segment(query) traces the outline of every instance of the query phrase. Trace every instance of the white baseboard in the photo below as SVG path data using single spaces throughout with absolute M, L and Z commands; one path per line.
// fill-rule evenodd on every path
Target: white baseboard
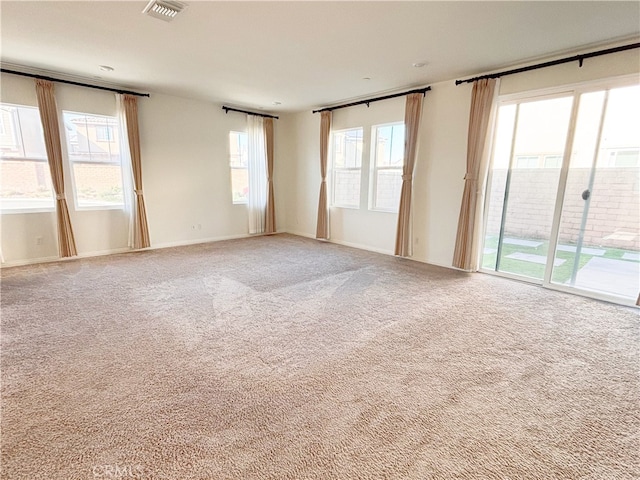
M 169 248 L 184 246 L 193 245 L 216 242 L 251 237 L 257 235 L 241 234 L 235 234 L 237 235 L 232 235 L 212 237 L 183 241 L 165 242 L 157 244 L 153 244 L 149 247 L 142 250 L 151 250 Z
M 132 252 L 133 250 L 129 248 L 119 248 L 107 250 L 81 253 L 73 257 L 66 257 L 62 258 L 57 256 L 53 256 L 36 258 L 26 260 L 10 261 L 2 263 L 1 268 L 5 268 L 38 264 L 58 262 L 72 261 L 76 259 L 104 256 Z
M 394 252 L 393 251 L 356 243 L 339 240 L 329 239 L 329 242 L 349 247 L 363 250 L 386 255 L 393 256 Z
M 299 236 L 312 239 L 315 239 L 315 235 L 297 231 L 289 230 L 286 231 L 281 233 L 287 233 L 293 235 Z
M 329 240 L 318 240 L 321 241 L 325 241 L 329 243 L 332 243 L 349 247 L 382 254 L 389 255 L 393 256 L 393 251 L 370 246 L 362 244 L 329 238 Z M 315 235 L 303 232 L 293 231 L 287 231 L 287 233 L 312 239 L 316 239 Z
M 395 256 L 392 250 L 387 250 L 356 243 L 333 239 L 329 238 L 328 242 L 372 252 L 391 256 Z M 459 269 L 449 264 L 446 264 L 431 262 L 425 260 L 412 257 L 408 257 L 405 259 L 421 263 L 459 271 L 466 272 L 465 270 Z M 285 233 L 315 239 L 315 235 L 296 231 L 288 231 Z
M 259 236 L 262 236 L 266 234 L 237 234 L 232 235 L 213 237 L 184 241 L 167 242 L 158 244 L 154 244 L 147 248 L 134 250 L 129 248 L 122 248 L 84 253 L 81 253 L 74 257 L 68 257 L 62 258 L 55 256 L 35 258 L 31 259 L 5 262 L 0 265 L 0 269 L 5 268 L 63 261 L 72 261 L 77 259 L 113 255 L 118 254 L 129 253 L 184 246 L 208 243 Z M 275 234 L 287 232 L 279 231 Z
M 25 260 L 13 261 L 5 262 L 0 265 L 0 269 L 5 268 L 60 261 L 70 261 L 81 258 L 86 258 L 142 251 L 161 249 L 200 244 L 253 237 L 258 236 L 263 236 L 264 234 L 237 234 L 231 235 L 213 237 L 184 241 L 166 242 L 158 244 L 154 244 L 146 249 L 134 250 L 127 248 L 122 248 L 92 252 L 82 253 L 75 257 L 61 258 L 56 256 L 52 257 L 44 257 Z M 386 255 L 393 256 L 393 251 L 369 246 L 357 243 L 333 239 L 329 239 L 327 243 L 332 243 L 358 249 Z M 315 239 L 315 235 L 300 231 L 286 230 L 276 231 L 276 234 L 286 233 L 306 238 Z M 428 262 L 424 260 L 413 258 L 406 258 L 409 260 L 454 270 L 463 271 L 450 265 Z
M 5 268 L 21 266 L 44 263 L 49 263 L 62 260 L 64 260 L 57 256 L 51 256 L 47 257 L 42 257 L 25 260 L 10 261 L 6 261 L 1 264 L 0 268 Z
M 86 258 L 102 256 L 118 254 L 130 252 L 135 251 L 128 247 L 121 248 L 114 249 L 83 253 L 82 253 L 77 256 L 77 258 Z

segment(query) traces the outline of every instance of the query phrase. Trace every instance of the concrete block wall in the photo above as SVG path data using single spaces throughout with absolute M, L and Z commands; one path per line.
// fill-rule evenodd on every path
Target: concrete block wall
M 585 245 L 640 250 L 640 170 L 636 168 L 602 168 L 597 170 L 591 195 L 584 239 Z M 514 169 L 512 172 L 505 227 L 505 235 L 519 238 L 548 239 L 553 219 L 560 169 Z M 567 182 L 559 239 L 562 244 L 575 244 L 578 238 L 585 202 L 580 194 L 588 188 L 590 169 L 571 169 Z M 487 230 L 488 234 L 498 234 L 500 226 L 505 183 L 507 170 L 493 170 L 493 179 Z

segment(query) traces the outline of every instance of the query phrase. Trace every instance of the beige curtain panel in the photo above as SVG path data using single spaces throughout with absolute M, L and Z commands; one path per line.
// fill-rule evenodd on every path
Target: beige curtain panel
M 421 119 L 423 99 L 424 95 L 421 93 L 413 93 L 406 96 L 405 117 L 405 144 L 401 194 L 398 217 L 395 250 L 395 255 L 403 257 L 407 257 L 412 256 L 411 227 L 412 180 L 417 156 L 418 140 Z
M 329 111 L 322 111 L 321 116 L 320 141 L 320 154 L 321 182 L 317 221 L 317 227 L 316 238 L 329 240 L 329 216 L 327 196 L 327 187 L 326 183 L 328 156 L 328 152 L 330 136 L 332 113 Z
M 467 159 L 467 169 L 464 179 L 465 181 L 458 226 L 453 262 L 452 266 L 469 271 L 476 271 L 479 266 L 479 248 L 481 232 L 481 224 L 483 203 L 482 198 L 488 169 L 488 131 L 493 110 L 497 79 L 484 79 L 474 82 L 473 86 L 468 134 Z
M 56 194 L 56 207 L 59 255 L 63 257 L 69 257 L 77 255 L 77 251 L 66 199 L 65 192 L 61 144 L 57 109 L 54 92 L 54 84 L 50 81 L 36 79 L 35 83 L 40 116 L 43 128 L 46 149 L 53 187 Z
M 265 117 L 264 120 L 263 125 L 266 147 L 267 173 L 267 201 L 266 205 L 265 234 L 272 234 L 276 232 L 276 227 L 275 206 L 273 180 L 274 158 L 274 125 L 273 118 Z
M 123 99 L 125 116 L 127 125 L 127 135 L 129 143 L 130 153 L 132 165 L 135 199 L 134 214 L 134 249 L 146 248 L 150 246 L 150 242 L 145 204 L 142 186 L 142 174 L 139 133 L 138 120 L 137 97 L 129 94 L 125 94 Z

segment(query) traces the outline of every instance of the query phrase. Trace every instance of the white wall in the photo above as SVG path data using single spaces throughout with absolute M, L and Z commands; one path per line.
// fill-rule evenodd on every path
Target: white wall
M 471 89 L 466 86 L 456 88 L 452 81 L 433 85 L 424 100 L 417 161 L 414 178 L 414 209 L 413 214 L 414 258 L 431 263 L 449 265 L 453 250 L 451 238 L 455 238 L 460 200 L 462 193 L 466 148 L 466 132 Z M 369 109 L 365 105 L 333 111 L 332 128 L 337 130 L 352 127 L 364 127 L 363 176 L 362 184 L 367 199 L 362 201 L 360 209 L 330 207 L 330 229 L 331 241 L 391 254 L 394 249 L 398 215 L 394 213 L 372 211 L 368 209 L 368 196 L 371 126 L 404 120 L 404 105 L 405 99 L 401 97 L 370 104 Z M 314 237 L 320 184 L 319 149 L 320 116 L 305 112 L 295 114 L 287 153 L 298 161 L 294 165 L 296 189 L 292 191 L 287 227 L 290 232 Z
M 501 79 L 500 94 L 508 94 L 572 84 L 602 79 L 614 76 L 620 76 L 634 74 L 639 75 L 640 69 L 640 57 L 639 50 L 635 49 L 603 56 L 585 59 L 582 67 L 578 67 L 578 62 L 572 62 L 552 67 L 504 77 Z
M 244 236 L 248 231 L 247 205 L 232 205 L 228 151 L 228 131 L 246 129 L 246 115 L 236 113 L 225 114 L 220 105 L 201 101 L 156 94 L 148 98 L 139 98 L 139 120 L 144 190 L 152 248 Z M 20 214 L 2 214 L 1 219 L 1 246 L 6 265 L 27 263 L 57 258 L 57 237 L 54 212 Z M 123 210 L 75 210 L 74 205 L 69 165 L 65 163 L 65 178 L 67 197 L 79 255 L 84 256 L 127 250 L 128 218 Z M 56 96 L 59 109 L 107 115 L 116 115 L 115 97 L 113 93 L 56 83 Z M 34 80 L 23 77 L 3 74 L 0 100 L 4 102 L 36 106 Z M 280 142 L 283 135 L 280 125 L 275 121 L 275 169 L 274 178 L 277 222 L 279 229 L 286 223 L 285 190 L 279 187 L 286 181 L 287 173 L 280 166 Z
M 433 91 L 427 92 L 424 102 L 417 163 L 414 176 L 413 230 L 414 234 L 414 258 L 431 263 L 449 265 L 453 252 L 451 238 L 455 238 L 460 198 L 462 193 L 466 148 L 466 133 L 471 88 L 467 86 L 455 87 L 452 81 L 433 85 Z M 360 209 L 330 207 L 330 231 L 331 241 L 391 254 L 394 250 L 397 219 L 397 213 L 372 211 L 368 209 L 370 136 L 372 126 L 404 120 L 404 97 L 369 104 L 369 109 L 365 105 L 333 111 L 332 130 L 363 126 L 364 132 L 363 164 L 361 190 L 363 197 Z M 289 156 L 297 160 L 293 168 L 296 186 L 289 204 L 287 229 L 291 232 L 307 236 L 315 236 L 320 179 L 319 162 L 319 115 L 306 111 L 294 115 L 293 132 L 288 143 Z
M 461 199 L 464 186 L 464 176 L 466 169 L 466 144 L 471 93 L 471 86 L 467 85 L 455 86 L 454 81 L 432 84 L 432 91 L 428 92 L 424 106 L 420 142 L 420 149 L 415 172 L 414 189 L 413 216 L 414 228 L 413 232 L 414 252 L 413 259 L 438 265 L 450 266 L 452 262 Z
M 360 209 L 335 207 L 330 207 L 330 235 L 332 241 L 388 253 L 393 252 L 397 214 L 393 213 L 369 210 L 367 193 L 370 187 L 370 169 L 371 131 L 374 125 L 404 121 L 404 99 L 400 98 L 382 102 L 374 103 L 368 108 L 364 106 L 333 111 L 332 130 L 340 130 L 355 127 L 363 127 L 363 147 L 361 191 L 361 205 Z M 309 211 L 317 212 L 320 183 L 319 150 L 319 115 L 308 111 L 295 114 L 294 133 L 291 137 L 293 156 L 299 160 L 294 168 L 296 175 L 294 182 L 298 187 L 295 191 L 295 199 L 290 203 L 288 231 L 304 235 L 315 235 L 316 215 L 309 216 Z
M 196 100 L 156 94 L 152 94 L 151 98 L 139 101 L 139 114 L 141 147 L 143 163 L 143 182 L 152 247 L 167 246 L 245 236 L 248 231 L 248 217 L 246 205 L 232 203 L 229 161 L 229 143 L 228 136 L 230 131 L 246 131 L 246 115 L 234 112 L 226 114 L 219 105 Z M 274 123 L 275 148 L 274 173 L 274 187 L 276 195 L 276 221 L 278 226 L 285 224 L 284 193 L 281 188 L 279 148 L 281 127 L 276 119 Z
M 57 258 L 57 232 L 54 210 L 46 212 L 32 213 L 10 213 L 1 215 L 1 240 L 2 252 L 7 265 Z M 121 250 L 127 248 L 128 219 L 123 210 L 79 210 L 75 208 L 69 164 L 65 162 L 63 166 L 65 178 L 65 188 L 70 215 L 79 255 L 88 255 Z M 106 115 L 116 115 L 115 97 L 112 93 L 67 85 L 59 84 L 56 87 L 56 99 L 59 111 L 65 110 Z M 2 74 L 1 102 L 37 106 L 34 81 L 27 78 Z M 63 152 L 67 151 L 64 137 L 62 140 Z
M 143 100 L 139 106 L 141 148 L 143 155 L 143 179 L 150 233 L 153 245 L 162 246 L 213 238 L 242 235 L 247 232 L 246 205 L 232 205 L 228 154 L 228 130 L 245 130 L 245 116 L 238 114 L 227 114 L 213 105 L 193 100 L 154 94 L 150 99 Z
M 414 260 L 450 267 L 452 262 L 466 163 L 466 151 L 471 85 L 466 83 L 456 87 L 453 80 L 432 84 L 432 91 L 427 93 L 424 101 L 419 150 L 414 179 L 413 228 Z M 315 236 L 318 195 L 320 182 L 319 163 L 319 116 L 308 111 L 291 115 L 291 135 L 283 148 L 295 163 L 291 167 L 296 187 L 290 191 L 287 227 L 289 231 L 308 236 Z M 575 63 L 533 71 L 503 78 L 500 93 L 505 94 L 575 83 L 640 72 L 640 58 L 636 50 L 589 59 L 580 67 Z M 371 212 L 365 207 L 357 209 L 330 208 L 331 241 L 388 253 L 393 252 L 397 214 Z M 334 129 L 363 126 L 366 132 L 371 125 L 403 120 L 404 98 L 398 98 L 371 104 L 370 108 L 360 106 L 334 111 L 333 124 Z M 362 188 L 369 185 L 363 181 Z
M 4 259 L 7 263 L 30 259 L 45 259 L 57 256 L 57 231 L 55 225 L 55 215 L 53 212 L 33 213 L 26 215 L 18 214 L 0 215 L 0 244 Z M 0 79 L 0 99 L 4 102 L 33 106 L 38 105 L 33 81 L 26 81 L 22 78 L 10 75 L 1 74 Z M 37 238 L 41 238 L 40 244 L 37 243 Z
M 286 198 L 286 222 L 284 226 L 286 231 L 302 235 L 315 236 L 316 216 L 320 182 L 319 151 L 319 116 L 306 111 L 298 113 L 283 115 L 279 121 L 279 127 L 287 132 L 286 137 L 282 138 L 280 142 L 281 153 L 279 160 L 286 170 L 287 176 L 285 192 Z
M 224 114 L 219 105 L 197 100 L 153 94 L 139 101 L 143 179 L 152 247 L 183 244 L 247 235 L 246 206 L 232 205 L 228 161 L 228 130 L 245 128 L 245 116 L 237 113 Z M 471 84 L 457 86 L 451 81 L 433 84 L 424 101 L 419 151 L 414 179 L 414 201 L 413 216 L 414 260 L 449 266 L 452 260 L 465 169 L 467 132 Z M 283 115 L 275 124 L 275 175 L 277 230 L 315 237 L 320 178 L 319 159 L 319 115 L 305 111 Z M 582 69 L 573 63 L 502 78 L 501 94 L 549 87 L 639 72 L 640 60 L 636 50 L 586 60 Z M 1 215 L 0 240 L 6 264 L 24 263 L 57 257 L 55 215 L 50 213 Z M 364 200 L 360 209 L 331 208 L 331 240 L 387 253 L 393 252 L 397 214 L 369 211 Z M 74 211 L 67 164 L 65 165 L 71 215 L 80 255 L 117 251 L 126 248 L 127 220 L 121 211 Z M 334 129 L 362 126 L 368 138 L 372 125 L 403 120 L 404 98 L 399 98 L 333 112 Z M 59 108 L 114 115 L 115 101 L 112 94 L 84 88 L 56 84 Z M 3 74 L 0 98 L 4 102 L 36 106 L 35 90 L 31 79 Z M 362 171 L 367 176 L 368 154 Z M 369 185 L 365 179 L 361 186 L 368 193 Z M 366 138 L 365 153 L 370 149 Z

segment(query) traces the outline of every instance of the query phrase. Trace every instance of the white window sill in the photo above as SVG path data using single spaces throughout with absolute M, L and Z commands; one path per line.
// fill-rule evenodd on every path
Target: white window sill
M 91 211 L 114 210 L 125 210 L 125 205 L 121 204 L 119 205 L 106 205 L 84 206 L 76 206 L 74 210 L 80 212 L 83 211 Z
M 397 209 L 390 209 L 372 208 L 368 209 L 373 212 L 375 212 L 396 214 L 400 211 Z
M 49 208 L 42 208 L 20 209 L 0 209 L 0 215 L 26 214 L 37 213 L 55 213 L 55 207 Z
M 344 205 L 331 205 L 331 208 L 337 208 L 355 210 L 360 210 L 360 206 Z

